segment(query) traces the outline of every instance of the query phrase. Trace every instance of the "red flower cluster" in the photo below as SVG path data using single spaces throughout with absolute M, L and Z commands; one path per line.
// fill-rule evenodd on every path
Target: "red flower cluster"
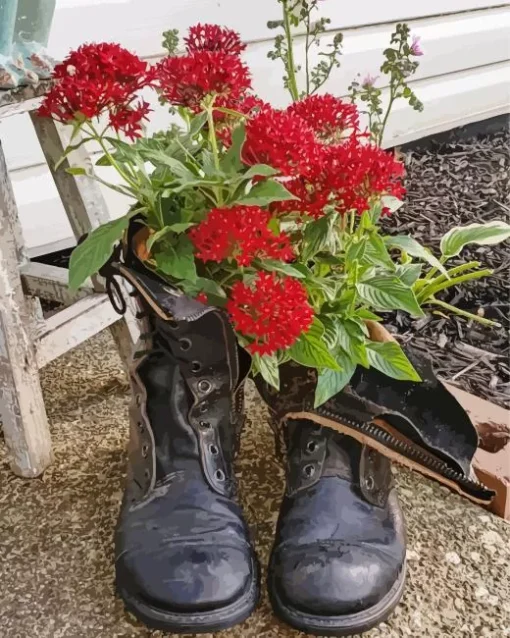
M 45 97 L 39 111 L 40 116 L 51 117 L 60 122 L 66 123 L 76 118 L 90 119 L 108 112 L 110 125 L 118 131 L 122 131 L 130 138 L 139 137 L 141 132 L 141 121 L 145 119 L 150 109 L 145 101 L 136 102 L 139 90 L 154 83 L 154 73 L 147 63 L 117 44 L 101 43 L 84 45 L 69 54 L 66 59 L 55 67 L 53 74 L 55 83 Z
M 316 218 L 323 216 L 325 206 L 330 205 L 342 214 L 354 209 L 360 214 L 369 208 L 374 197 L 386 194 L 401 197 L 406 192 L 400 181 L 404 173 L 403 165 L 395 160 L 391 154 L 376 146 L 367 143 L 354 134 L 341 143 L 322 147 L 320 160 L 312 164 L 308 172 L 300 175 L 285 184 L 289 191 L 299 199 L 274 203 L 271 209 L 275 214 L 296 212 Z
M 259 272 L 252 287 L 238 281 L 232 288 L 231 298 L 227 303 L 227 309 L 236 330 L 254 341 L 247 348 L 250 352 L 269 355 L 293 345 L 301 335 L 309 329 L 313 321 L 314 312 L 308 302 L 306 289 L 299 281 L 290 277 L 279 277 L 272 273 Z
M 246 49 L 246 45 L 242 42 L 238 33 L 232 30 L 212 24 L 207 24 L 203 25 L 199 23 L 189 29 L 189 35 L 184 39 L 188 53 L 200 51 L 220 51 L 224 53 L 239 55 Z
M 250 166 L 259 163 L 267 164 L 280 171 L 285 176 L 305 175 L 318 159 L 320 147 L 315 138 L 314 132 L 305 121 L 291 113 L 284 111 L 275 110 L 269 107 L 264 107 L 246 123 L 246 140 L 243 147 L 243 161 Z
M 359 130 L 359 116 L 357 108 L 354 104 L 345 102 L 340 99 L 329 94 L 310 96 L 292 104 L 286 111 L 304 120 L 313 130 L 319 139 L 326 141 L 338 141 L 347 131 L 351 132 Z
M 200 110 L 200 104 L 207 95 L 215 94 L 222 99 L 239 99 L 251 86 L 251 82 L 249 70 L 242 62 L 238 55 L 217 51 L 200 50 L 184 56 L 167 57 L 157 65 L 156 70 L 161 95 L 172 105 L 186 106 L 196 111 Z
M 203 261 L 213 261 L 220 262 L 228 258 L 234 258 L 239 266 L 249 266 L 255 258 L 280 260 L 287 262 L 294 258 L 294 254 L 290 244 L 290 239 L 284 232 L 276 235 L 267 227 L 271 217 L 269 212 L 255 206 L 236 206 L 231 208 L 222 208 L 212 209 L 205 220 L 190 231 L 189 235 L 196 249 L 196 256 Z

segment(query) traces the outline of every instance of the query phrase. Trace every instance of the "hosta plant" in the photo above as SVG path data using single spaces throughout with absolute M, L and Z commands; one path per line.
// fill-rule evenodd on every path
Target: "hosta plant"
M 353 81 L 347 100 L 321 92 L 332 71 L 338 72 L 342 37 L 336 34 L 322 52 L 320 38 L 328 22 L 311 18 L 318 1 L 282 2 L 282 19 L 269 25 L 281 31 L 269 56 L 284 61 L 284 81 L 292 99 L 288 108 L 276 109 L 251 92 L 251 73 L 241 58 L 245 47 L 237 34 L 216 24 L 191 27 L 180 52 L 178 35 L 172 30 L 163 35 L 169 55 L 152 66 L 115 44 L 87 44 L 74 51 L 55 68 L 54 83 L 39 112 L 73 127 L 71 141 L 61 162 L 71 174 L 95 179 L 129 197 L 133 203 L 125 215 L 94 230 L 73 252 L 70 263 L 70 286 L 76 289 L 105 263 L 134 215 L 146 224 L 145 263 L 155 274 L 197 300 L 226 309 L 241 345 L 252 355 L 253 371 L 275 387 L 279 386 L 279 366 L 289 361 L 317 369 L 316 404 L 322 403 L 346 385 L 357 366 L 372 366 L 397 379 L 420 380 L 418 375 L 397 342 L 371 342 L 365 321 L 382 321 L 381 313 L 398 310 L 420 318 L 424 306 L 470 315 L 447 305 L 439 295 L 447 288 L 491 273 L 474 261 L 450 268 L 447 261 L 469 243 L 490 244 L 510 237 L 510 227 L 501 221 L 452 229 L 442 240 L 439 257 L 409 236 L 390 235 L 384 231 L 385 216 L 397 213 L 403 195 L 403 165 L 380 145 L 392 103 L 401 98 L 419 110 L 422 106 L 406 82 L 416 68 L 421 49 L 405 25 L 398 25 L 380 70 L 387 83 L 388 102 L 372 77 Z M 97 143 L 103 152 L 96 165 L 115 169 L 121 181 L 111 184 L 80 166 L 68 166 L 72 151 L 84 143 Z M 154 91 L 180 121 L 151 136 L 142 127 L 151 110 L 139 91 Z M 315 67 L 308 58 L 312 47 L 319 47 L 319 64 Z M 368 126 L 362 125 L 357 103 L 368 116 Z M 303 33 L 296 51 L 295 29 Z

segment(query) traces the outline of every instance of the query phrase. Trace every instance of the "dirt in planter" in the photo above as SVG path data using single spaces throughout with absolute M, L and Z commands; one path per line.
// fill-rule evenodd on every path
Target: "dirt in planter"
M 454 315 L 445 318 L 437 314 L 429 314 L 423 319 L 413 320 L 400 312 L 389 317 L 390 329 L 399 332 L 402 340 L 432 358 L 436 370 L 440 377 L 464 389 L 505 407 L 510 407 L 510 355 L 509 338 L 510 314 L 510 242 L 494 246 L 467 246 L 460 257 L 451 260 L 452 266 L 474 259 L 495 270 L 493 276 L 457 287 L 437 297 L 475 314 L 479 313 L 502 324 L 500 328 L 490 328 Z M 437 251 L 442 235 L 453 226 L 499 219 L 510 221 L 510 192 L 509 187 L 510 165 L 510 133 L 506 131 L 483 135 L 468 140 L 431 143 L 424 149 L 406 150 L 405 157 L 407 172 L 407 194 L 405 206 L 385 222 L 385 230 L 394 233 L 409 234 Z

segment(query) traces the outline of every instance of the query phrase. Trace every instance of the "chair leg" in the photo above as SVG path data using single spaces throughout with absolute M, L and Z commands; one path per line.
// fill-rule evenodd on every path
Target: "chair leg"
M 26 477 L 40 476 L 52 461 L 51 440 L 38 373 L 33 339 L 37 318 L 34 314 L 34 305 L 24 295 L 20 275 L 20 267 L 24 262 L 23 247 L 16 206 L 3 152 L 0 145 L 0 418 L 11 459 L 11 467 L 16 474 Z

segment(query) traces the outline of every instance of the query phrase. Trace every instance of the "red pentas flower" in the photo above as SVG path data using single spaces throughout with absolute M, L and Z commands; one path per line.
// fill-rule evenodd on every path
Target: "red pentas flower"
M 251 87 L 251 82 L 249 70 L 242 62 L 238 55 L 216 51 L 200 50 L 184 56 L 174 56 L 163 59 L 156 67 L 156 72 L 160 91 L 165 100 L 174 105 L 186 106 L 196 111 L 200 110 L 200 104 L 207 95 L 217 95 L 221 99 L 238 99 Z
M 290 277 L 280 277 L 273 273 L 260 272 L 251 286 L 241 282 L 234 283 L 231 293 L 231 297 L 227 304 L 227 308 L 236 331 L 254 341 L 246 348 L 252 353 L 265 354 L 272 354 L 281 349 L 285 349 L 293 345 L 301 335 L 309 329 L 313 321 L 314 313 L 308 302 L 306 288 L 297 280 Z
M 199 23 L 189 29 L 189 35 L 184 39 L 188 53 L 200 51 L 219 51 L 239 55 L 246 49 L 246 44 L 243 43 L 238 33 L 227 28 L 212 24 L 205 24 L 203 25 Z
M 275 110 L 268 106 L 263 108 L 246 122 L 246 140 L 243 147 L 243 161 L 249 165 L 260 163 L 267 164 L 281 171 L 283 175 L 288 176 L 305 174 L 317 159 L 320 153 L 320 145 L 315 138 L 312 128 L 301 118 L 287 111 Z
M 239 266 L 248 266 L 257 258 L 275 259 L 287 262 L 293 259 L 294 255 L 290 242 L 290 238 L 284 233 L 275 234 L 267 227 L 271 217 L 270 213 L 256 206 L 235 206 L 231 208 L 217 208 L 210 211 L 206 219 L 190 231 L 189 235 L 196 249 L 196 256 L 203 261 L 213 261 L 220 262 L 228 258 L 235 259 Z
M 345 102 L 340 99 L 328 94 L 307 97 L 292 104 L 287 111 L 300 117 L 311 127 L 320 139 L 325 141 L 334 140 L 339 140 L 347 132 L 357 131 L 359 127 L 359 116 L 357 107 L 353 104 Z
M 313 164 L 307 174 L 293 178 L 285 184 L 286 188 L 299 199 L 274 203 L 271 207 L 271 211 L 276 214 L 295 212 L 317 218 L 322 217 L 326 206 L 333 206 L 340 214 L 353 210 L 361 214 L 370 207 L 373 198 L 383 195 L 393 195 L 400 198 L 405 192 L 401 182 L 404 170 L 403 165 L 395 160 L 391 154 L 376 146 L 366 143 L 356 135 L 352 135 L 342 143 L 323 147 L 320 159 Z
M 141 130 L 141 122 L 149 112 L 148 104 L 142 101 L 137 102 L 138 93 L 143 87 L 151 85 L 154 79 L 154 71 L 147 63 L 117 44 L 100 43 L 83 45 L 70 53 L 64 61 L 56 66 L 53 73 L 54 84 L 45 97 L 39 111 L 40 116 L 52 117 L 59 122 L 66 123 L 76 118 L 89 119 L 108 113 L 111 125 L 117 130 L 123 131 L 130 137 L 139 137 Z

